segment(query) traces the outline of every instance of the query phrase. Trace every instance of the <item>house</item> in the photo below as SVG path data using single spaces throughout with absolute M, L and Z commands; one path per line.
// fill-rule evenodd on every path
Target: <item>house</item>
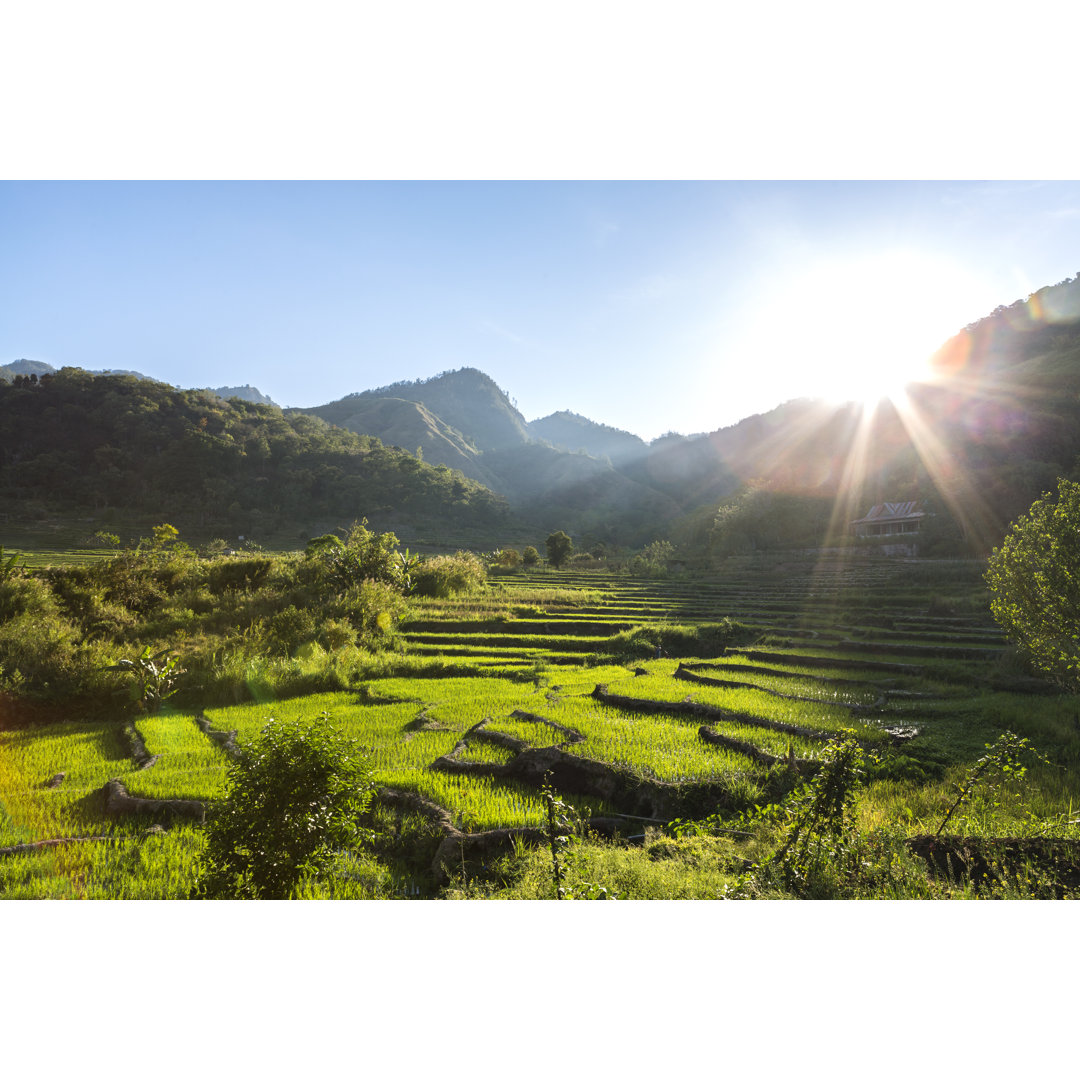
M 902 536 L 906 539 L 912 538 L 920 532 L 927 515 L 924 505 L 919 501 L 908 501 L 904 502 L 887 502 L 874 505 L 864 517 L 850 523 L 849 528 L 850 534 L 856 537 L 881 537 Z

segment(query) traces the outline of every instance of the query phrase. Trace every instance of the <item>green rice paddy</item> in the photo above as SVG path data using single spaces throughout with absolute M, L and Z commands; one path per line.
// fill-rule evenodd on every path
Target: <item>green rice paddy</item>
M 326 715 L 365 750 L 377 788 L 414 793 L 445 810 L 464 834 L 544 825 L 542 792 L 515 772 L 518 756 L 543 750 L 586 760 L 643 784 L 708 785 L 729 793 L 731 805 L 748 807 L 777 791 L 778 761 L 814 762 L 830 739 L 851 733 L 885 758 L 902 753 L 934 780 L 920 788 L 883 782 L 878 803 L 871 789 L 861 812 L 868 821 L 896 812 L 923 829 L 948 799 L 948 784 L 1003 727 L 1045 735 L 1055 772 L 1040 781 L 1038 805 L 1057 814 L 1059 832 L 1080 836 L 1080 823 L 1070 824 L 1071 800 L 1080 801 L 1072 770 L 1080 757 L 1080 732 L 1066 715 L 1073 706 L 1056 694 L 1032 698 L 991 689 L 1000 660 L 1001 637 L 972 599 L 971 583 L 957 591 L 951 613 L 940 583 L 919 581 L 919 566 L 804 567 L 778 574 L 746 560 L 698 581 L 641 582 L 603 574 L 539 572 L 498 578 L 481 597 L 415 602 L 401 659 L 382 660 L 382 677 L 361 678 L 353 690 L 199 710 L 168 709 L 135 722 L 154 764 L 141 769 L 131 757 L 118 722 L 68 722 L 0 734 L 0 897 L 186 897 L 204 840 L 197 824 L 104 814 L 101 790 L 114 777 L 144 799 L 197 799 L 210 806 L 224 793 L 229 752 L 198 726 L 204 716 L 215 732 L 234 732 L 241 747 L 270 722 Z M 705 657 L 657 657 L 646 639 L 625 636 L 627 628 L 689 627 L 735 618 L 749 628 L 752 644 Z M 623 815 L 627 807 L 594 794 L 562 793 L 584 818 Z M 968 823 L 985 831 L 1001 825 L 982 805 Z M 934 655 L 950 648 L 980 650 L 973 660 Z M 598 685 L 627 702 L 604 701 L 593 694 Z M 901 747 L 889 733 L 901 723 L 909 727 Z M 48 839 L 65 843 L 29 850 L 22 846 Z M 391 880 L 368 868 L 355 879 Z M 708 707 L 703 713 L 671 710 L 691 705 Z M 457 772 L 439 765 L 449 754 Z M 146 833 L 155 820 L 167 831 Z M 710 742 L 701 729 L 726 738 Z

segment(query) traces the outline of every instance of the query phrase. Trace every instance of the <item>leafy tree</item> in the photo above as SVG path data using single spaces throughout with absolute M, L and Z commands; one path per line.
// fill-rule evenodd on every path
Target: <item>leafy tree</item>
M 634 556 L 627 564 L 628 572 L 637 576 L 652 577 L 666 577 L 668 573 L 668 564 L 674 556 L 674 546 L 667 540 L 657 540 L 645 547 L 640 554 Z
M 515 569 L 522 564 L 522 555 L 517 549 L 511 548 L 497 550 L 492 553 L 492 562 L 497 566 L 507 569 Z
M 302 880 L 327 868 L 337 851 L 353 847 L 371 836 L 359 823 L 370 804 L 373 785 L 368 766 L 353 743 L 332 726 L 328 713 L 308 722 L 271 720 L 256 740 L 228 767 L 226 796 L 212 811 L 207 827 L 208 843 L 195 893 L 198 898 L 287 899 Z
M 548 561 L 553 567 L 558 568 L 563 565 L 573 551 L 573 543 L 571 537 L 561 530 L 550 534 L 546 541 L 546 545 Z
M 524 548 L 522 552 L 522 558 L 523 564 L 527 567 L 535 566 L 539 563 L 540 559 L 539 553 L 534 546 L 530 545 Z
M 1000 547 L 994 548 L 984 577 L 992 593 L 990 608 L 994 618 L 1031 662 L 1069 690 L 1080 690 L 1080 483 L 1060 479 L 1056 498 L 1049 492 L 1033 504 L 1027 513 L 1016 520 Z

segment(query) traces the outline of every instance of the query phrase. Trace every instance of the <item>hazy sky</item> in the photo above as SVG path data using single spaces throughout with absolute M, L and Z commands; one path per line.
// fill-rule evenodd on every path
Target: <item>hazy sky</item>
M 859 373 L 914 362 L 967 322 L 1080 270 L 1080 184 L 921 182 L 11 182 L 0 185 L 1 362 L 23 357 L 62 366 L 133 369 L 181 387 L 252 384 L 284 406 L 313 406 L 364 389 L 471 365 L 491 375 L 530 420 L 564 408 L 651 438 L 664 432 L 712 430 L 801 394 L 841 394 Z

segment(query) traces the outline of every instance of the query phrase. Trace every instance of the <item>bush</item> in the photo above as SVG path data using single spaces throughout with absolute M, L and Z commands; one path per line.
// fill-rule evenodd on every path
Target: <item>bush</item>
M 365 520 L 354 524 L 345 542 L 340 545 L 331 542 L 330 535 L 319 538 L 308 546 L 306 557 L 321 567 L 321 577 L 331 590 L 340 594 L 365 581 L 372 580 L 385 583 L 401 589 L 407 588 L 412 559 L 397 550 L 398 541 L 394 532 L 376 533 L 368 529 Z
M 529 545 L 524 548 L 522 552 L 522 558 L 523 564 L 527 567 L 531 567 L 537 565 L 540 561 L 540 555 L 537 549 L 533 546 Z
M 460 551 L 453 555 L 434 556 L 419 563 L 412 575 L 414 595 L 444 598 L 457 594 L 476 592 L 486 584 L 486 570 L 481 559 L 473 553 Z
M 259 587 L 265 582 L 273 565 L 273 559 L 266 557 L 255 557 L 241 558 L 225 556 L 213 562 L 209 569 L 208 584 L 212 593 L 219 596 L 228 591 L 245 591 Z
M 196 898 L 288 899 L 302 882 L 325 871 L 339 851 L 355 847 L 371 835 L 359 823 L 369 807 L 373 785 L 369 769 L 354 743 L 334 728 L 325 712 L 310 723 L 270 721 L 256 740 L 228 767 L 226 797 L 212 809 L 207 826 L 207 848 L 194 892 Z
M 36 578 L 19 576 L 10 578 L 0 584 L 0 621 L 25 614 L 46 616 L 59 613 L 59 605 L 47 583 Z
M 408 608 L 401 594 L 391 585 L 377 581 L 365 581 L 350 589 L 335 607 L 335 611 L 347 619 L 358 635 L 358 643 L 362 648 L 375 649 L 384 648 L 394 643 L 397 626 Z
M 644 548 L 642 552 L 633 556 L 626 564 L 626 571 L 634 576 L 654 578 L 666 578 L 669 574 L 669 563 L 674 555 L 674 547 L 669 541 L 656 541 Z
M 1080 691 L 1080 484 L 1061 479 L 1056 498 L 1048 494 L 1033 504 L 1028 513 L 1018 519 L 1000 547 L 995 548 L 989 559 L 985 580 L 992 593 L 991 614 L 1008 636 L 1032 662 L 1066 689 Z
M 315 617 L 310 610 L 289 606 L 273 615 L 268 621 L 266 627 L 266 643 L 271 651 L 290 656 L 302 645 L 314 640 L 318 629 Z
M 657 624 L 625 631 L 609 639 L 608 647 L 614 654 L 635 657 L 650 657 L 659 647 L 667 656 L 711 658 L 721 655 L 726 647 L 752 641 L 758 632 L 732 619 L 724 619 L 718 622 L 688 626 L 668 624 Z

